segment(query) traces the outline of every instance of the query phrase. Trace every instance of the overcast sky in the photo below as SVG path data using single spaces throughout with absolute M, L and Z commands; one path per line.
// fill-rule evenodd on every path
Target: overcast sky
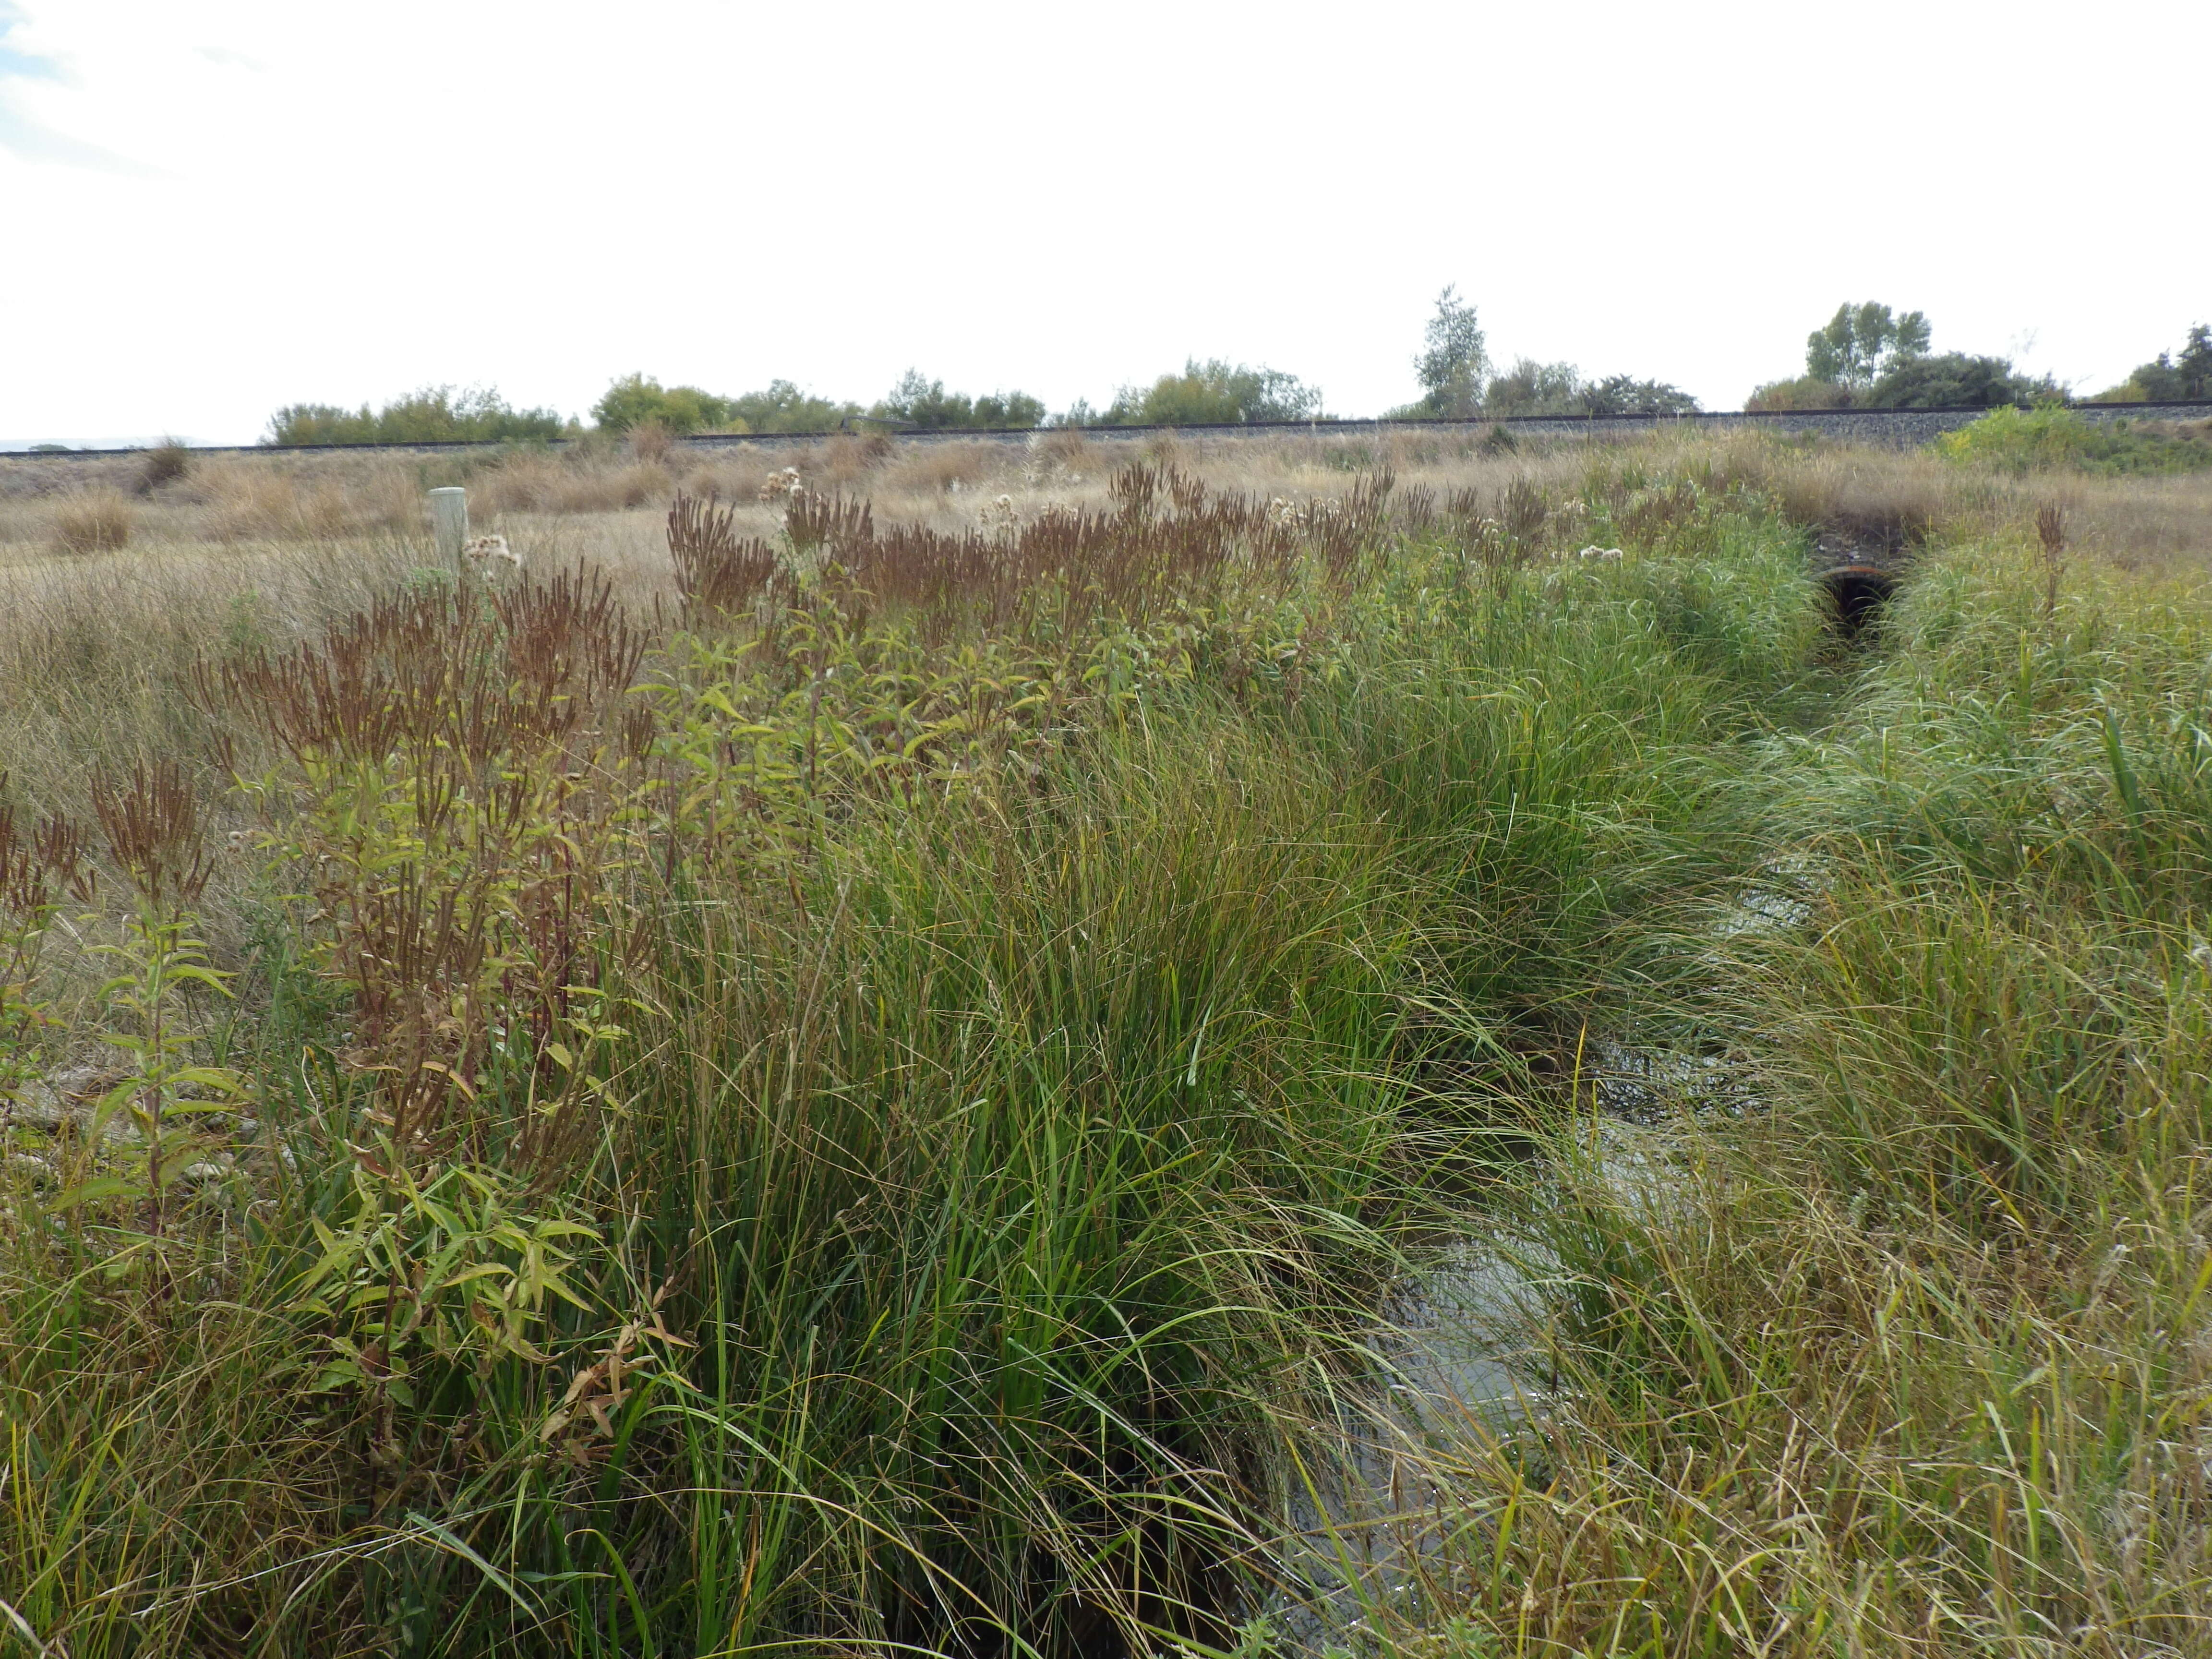
M 1333 413 L 1369 415 L 1415 395 L 1409 358 L 1446 283 L 1477 304 L 1495 358 L 1527 355 L 1674 381 L 1718 409 L 1802 367 L 1804 335 L 1849 299 L 1926 310 L 1938 349 L 2001 353 L 2094 390 L 2212 317 L 2204 82 L 2212 3 L 1883 3 L 1036 4 L 507 0 L 0 0 L 0 439 L 74 441 L 175 431 L 204 441 L 251 441 L 282 403 L 380 401 L 427 383 L 493 384 L 515 402 L 577 412 L 628 371 L 732 392 L 787 377 L 826 395 L 872 400 L 911 365 L 968 392 L 1022 387 L 1057 408 L 1203 356 L 1265 363 L 1318 383 Z

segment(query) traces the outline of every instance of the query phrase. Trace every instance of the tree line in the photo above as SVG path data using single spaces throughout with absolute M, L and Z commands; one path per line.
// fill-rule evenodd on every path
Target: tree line
M 708 433 L 817 434 L 842 429 L 945 431 L 1070 427 L 1222 425 L 1327 418 L 1321 389 L 1285 371 L 1221 359 L 1194 359 L 1146 384 L 1123 385 L 1103 410 L 1081 399 L 1057 414 L 1020 389 L 969 395 L 912 368 L 872 404 L 826 398 L 781 378 L 759 390 L 729 396 L 635 373 L 615 380 L 590 410 L 590 428 L 616 434 L 654 426 L 673 435 Z M 1745 406 L 1751 410 L 1975 406 L 2064 401 L 2067 390 L 2048 378 L 2026 375 L 2008 357 L 1932 352 L 1932 329 L 1924 313 L 1871 302 L 1847 303 L 1808 338 L 1804 373 L 1757 387 Z M 1439 295 L 1412 366 L 1422 394 L 1384 418 L 1447 419 L 1686 414 L 1698 411 L 1697 398 L 1672 384 L 1623 373 L 1589 377 L 1574 363 L 1519 357 L 1508 368 L 1492 364 L 1475 307 L 1449 286 Z M 582 435 L 586 424 L 546 408 L 514 409 L 495 390 L 430 386 L 374 409 L 299 402 L 272 415 L 265 442 L 280 447 L 447 441 L 531 442 Z M 2212 327 L 2192 327 L 2179 353 L 2164 351 L 2091 401 L 2179 401 L 2212 398 Z
M 1852 408 L 2026 407 L 2071 401 L 2069 390 L 2047 375 L 2031 377 L 2006 356 L 1931 351 L 1931 325 L 1921 311 L 1894 313 L 1887 305 L 1872 301 L 1842 304 L 1830 321 L 1808 336 L 1805 372 L 1798 377 L 1768 383 L 1755 389 L 1746 406 L 1753 411 Z M 2190 329 L 2178 357 L 2167 350 L 2133 370 L 2125 380 L 2083 400 L 2090 402 L 2183 402 L 2212 398 L 2212 328 L 2202 324 Z

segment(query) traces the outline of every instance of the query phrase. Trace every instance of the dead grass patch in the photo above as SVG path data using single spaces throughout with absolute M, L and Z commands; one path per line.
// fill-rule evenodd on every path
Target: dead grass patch
M 61 550 L 76 556 L 118 550 L 130 543 L 136 523 L 136 514 L 130 501 L 118 491 L 99 488 L 63 497 L 51 511 L 52 543 Z
M 884 481 L 890 490 L 920 495 L 944 494 L 974 487 L 1005 466 L 1009 458 L 1006 446 L 983 443 L 933 442 L 913 447 L 884 470 Z

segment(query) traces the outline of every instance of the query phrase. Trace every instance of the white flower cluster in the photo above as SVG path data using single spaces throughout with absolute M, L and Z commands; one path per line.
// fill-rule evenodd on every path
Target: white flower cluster
M 799 471 L 795 466 L 787 466 L 779 471 L 768 475 L 757 491 L 757 500 L 764 503 L 804 493 L 804 488 Z
M 1593 544 L 1583 546 L 1576 556 L 1585 561 L 1594 559 L 1616 561 L 1624 557 L 1623 550 L 1618 547 L 1609 548 L 1601 548 Z
M 1001 494 L 982 508 L 979 516 L 984 525 L 1012 528 L 1019 523 L 1019 516 L 1011 495 Z

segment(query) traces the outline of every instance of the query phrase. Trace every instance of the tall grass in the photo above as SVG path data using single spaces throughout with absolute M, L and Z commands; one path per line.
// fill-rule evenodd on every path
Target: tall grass
M 2204 1501 L 2202 1184 L 2212 1021 L 2200 940 L 2204 893 L 2199 748 L 2211 623 L 2200 599 L 2093 567 L 2073 570 L 2056 609 L 2023 539 L 1955 545 L 1925 564 L 1885 625 L 1883 647 L 1830 732 L 1775 750 L 1762 769 L 1766 867 L 1751 879 L 1761 922 L 1723 905 L 1686 939 L 1709 975 L 1688 1021 L 1731 1058 L 1727 1109 L 1701 1088 L 1658 1128 L 1628 1137 L 1587 1120 L 1562 1136 L 1505 1224 L 1520 1314 L 1492 1336 L 1519 1352 L 1528 1413 L 1517 1425 L 1476 1424 L 1428 1472 L 1453 1494 L 1449 1534 L 1376 1610 L 1393 1649 L 1480 1652 L 2128 1654 L 2205 1651 L 2212 1551 Z M 1660 1001 L 1644 1030 L 1663 1043 L 1670 1007 Z
M 252 1108 L 176 1095 L 210 1153 L 157 1241 L 94 1187 L 137 1156 L 77 1128 L 15 1135 L 0 1268 L 0 1601 L 69 1653 L 1152 1653 L 1174 1643 L 1250 1652 L 1303 1469 L 1343 1461 L 1332 1426 L 1376 1371 L 1376 1310 L 1437 1238 L 1473 1230 L 1516 1265 L 1488 1335 L 1523 1380 L 1520 1403 L 1407 1438 L 1396 1455 L 1428 1518 L 1357 1594 L 1365 1649 L 1426 1653 L 2186 1653 L 2204 1648 L 2201 1162 L 2212 988 L 2203 943 L 2206 620 L 2198 599 L 2075 558 L 2055 600 L 2023 530 L 1913 515 L 1764 451 L 1512 460 L 1454 488 L 1373 475 L 1280 501 L 1150 466 L 1053 511 L 900 520 L 830 492 L 676 514 L 659 619 L 588 574 L 461 599 L 431 584 L 350 618 L 315 594 L 188 674 L 180 732 L 229 739 L 264 852 L 225 863 L 236 1012 L 180 1004 L 205 1073 L 249 1073 Z M 1806 544 L 1848 523 L 1917 541 L 1922 566 L 1861 657 L 1826 640 Z M 1598 1120 L 1615 1042 L 1643 1046 L 1639 1128 Z
M 1516 485 L 1509 546 L 1474 495 L 1379 559 L 1387 481 L 1362 484 L 1339 510 L 1286 512 L 1148 471 L 1116 483 L 1112 510 L 956 539 L 801 499 L 782 560 L 694 514 L 672 524 L 701 635 L 659 656 L 635 720 L 608 708 L 590 584 L 454 604 L 428 591 L 306 639 L 240 641 L 189 705 L 209 720 L 226 684 L 295 866 L 270 878 L 315 894 L 313 917 L 260 891 L 261 982 L 219 1044 L 260 1076 L 259 1137 L 240 1176 L 213 1182 L 155 1267 L 97 1205 L 18 1229 L 4 1398 L 40 1498 L 8 1520 L 22 1616 L 74 1651 L 735 1651 L 794 1642 L 963 1651 L 1142 1650 L 1148 1629 L 1220 1639 L 1284 1499 L 1283 1439 L 1347 1377 L 1406 1231 L 1435 1209 L 1428 1171 L 1498 1115 L 1516 1063 L 1492 1025 L 1564 998 L 1638 900 L 1637 836 L 1680 830 L 1672 750 L 1747 723 L 1812 615 L 1803 583 L 1768 591 L 1795 538 L 1753 510 L 1643 478 L 1593 477 L 1589 499 Z M 1582 561 L 1572 541 L 1617 509 L 1640 529 L 1618 559 Z M 53 1178 L 66 1190 L 106 1156 L 64 1139 Z M 205 1286 L 206 1298 L 150 1300 L 155 1282 Z
M 1643 508 L 1644 535 L 1625 534 L 1635 554 L 1594 561 L 1564 542 L 1401 570 L 1379 627 L 1297 711 L 1304 739 L 1362 786 L 1452 921 L 1454 982 L 1475 1007 L 1566 1017 L 1613 964 L 1631 975 L 1637 938 L 1654 897 L 1711 882 L 1733 870 L 1740 853 L 1719 830 L 1712 751 L 1766 730 L 1813 676 L 1822 612 L 1796 537 L 1771 519 L 1688 486 L 1620 499 L 1623 517 Z M 1620 537 L 1601 475 L 1591 491 L 1600 516 L 1577 533 Z

